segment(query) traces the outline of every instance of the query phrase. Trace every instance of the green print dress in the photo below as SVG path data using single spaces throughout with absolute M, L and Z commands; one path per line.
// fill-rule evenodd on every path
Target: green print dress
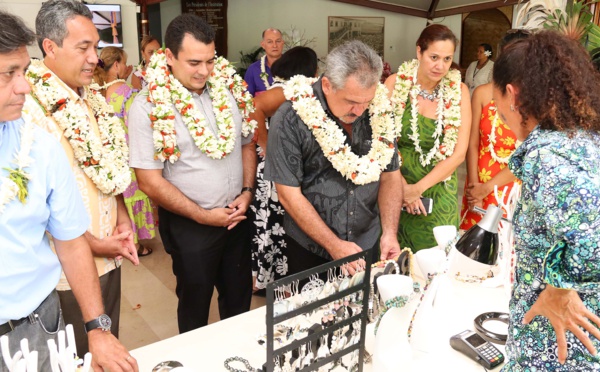
M 422 249 L 438 246 L 433 235 L 433 228 L 442 225 L 459 225 L 457 190 L 457 174 L 455 170 L 448 181 L 438 183 L 424 192 L 422 196 L 434 199 L 432 212 L 426 216 L 420 215 L 413 215 L 402 211 L 398 231 L 398 239 L 401 247 L 409 247 L 415 252 Z M 413 133 L 410 127 L 411 111 L 410 99 L 402 116 L 402 130 L 398 145 L 402 161 L 401 170 L 403 176 L 408 184 L 415 184 L 429 173 L 435 167 L 433 163 L 423 167 L 419 160 L 419 154 L 415 149 L 414 143 L 408 136 Z M 436 120 L 419 115 L 418 121 L 420 144 L 424 154 L 428 153 L 434 145 L 433 133 L 436 127 Z
M 582 343 L 570 332 L 566 333 L 568 352 L 566 363 L 562 365 L 558 362 L 556 334 L 548 319 L 542 316 L 536 316 L 529 325 L 522 325 L 523 316 L 536 302 L 546 283 L 558 288 L 576 290 L 587 309 L 600 317 L 600 151 L 598 147 L 600 136 L 581 132 L 572 134 L 535 128 L 509 160 L 509 166 L 514 175 L 522 181 L 522 195 L 516 207 L 513 222 L 517 260 L 515 278 L 510 305 L 510 318 L 508 338 L 506 345 L 507 360 L 502 372 L 552 371 L 600 371 L 600 356 L 592 356 Z M 600 341 L 590 334 L 594 348 L 600 349 Z
M 151 239 L 155 237 L 157 228 L 157 223 L 154 219 L 153 211 L 154 207 L 147 195 L 140 190 L 134 171 L 131 168 L 131 175 L 132 181 L 128 188 L 123 192 L 124 202 L 131 220 L 134 233 L 134 242 L 137 243 L 141 239 Z M 107 99 L 107 103 L 112 106 L 116 114 L 123 122 L 126 133 L 127 143 L 129 143 L 128 138 L 128 112 L 137 91 L 127 84 L 121 84 Z

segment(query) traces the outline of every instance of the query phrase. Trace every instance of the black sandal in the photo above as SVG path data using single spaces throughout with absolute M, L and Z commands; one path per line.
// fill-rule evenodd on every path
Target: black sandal
M 140 244 L 140 245 L 137 251 L 138 257 L 142 257 L 150 255 L 153 251 L 152 248 L 148 247 L 146 247 Z M 145 250 L 145 254 L 144 252 Z

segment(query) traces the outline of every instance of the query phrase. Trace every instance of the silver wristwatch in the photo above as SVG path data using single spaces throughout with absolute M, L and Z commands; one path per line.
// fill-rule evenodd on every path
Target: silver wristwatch
M 99 328 L 103 331 L 106 332 L 110 331 L 111 329 L 112 322 L 109 316 L 105 314 L 102 314 L 97 318 L 85 323 L 85 329 L 86 333 Z

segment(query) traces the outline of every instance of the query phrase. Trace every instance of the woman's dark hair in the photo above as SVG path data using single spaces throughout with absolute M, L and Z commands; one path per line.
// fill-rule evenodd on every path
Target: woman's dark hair
M 486 50 L 487 51 L 491 53 L 493 53 L 493 50 L 491 45 L 486 43 L 483 43 L 478 46 L 483 47 L 485 53 Z
M 507 31 L 505 35 L 502 39 L 499 44 L 500 51 L 501 51 L 509 44 L 514 41 L 527 38 L 531 35 L 530 31 L 526 29 L 511 29 Z
M 453 42 L 455 50 L 459 42 L 453 32 L 446 26 L 439 24 L 433 24 L 426 27 L 422 32 L 417 40 L 416 45 L 420 47 L 421 51 L 422 52 L 426 51 L 430 44 L 437 41 L 442 41 L 449 40 Z
M 494 65 L 493 78 L 495 87 L 505 96 L 508 83 L 516 87 L 517 91 L 516 104 L 522 117 L 522 126 L 531 117 L 536 119 L 542 129 L 561 131 L 574 131 L 578 129 L 600 132 L 600 75 L 595 69 L 587 52 L 579 43 L 563 35 L 553 31 L 543 31 L 532 35 L 526 39 L 516 41 L 508 45 L 502 52 Z
M 310 48 L 301 46 L 297 46 L 285 52 L 278 60 L 274 62 L 271 68 L 271 71 L 274 76 L 287 80 L 294 76 L 299 74 L 309 77 L 313 77 L 316 75 L 318 66 L 318 60 L 316 52 Z

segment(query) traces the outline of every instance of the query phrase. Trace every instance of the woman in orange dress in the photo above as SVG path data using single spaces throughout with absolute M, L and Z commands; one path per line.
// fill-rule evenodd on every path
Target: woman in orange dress
M 467 177 L 461 210 L 462 221 L 459 229 L 467 230 L 478 222 L 482 216 L 471 210 L 475 205 L 485 209 L 491 204 L 497 205 L 493 187 L 498 185 L 499 197 L 503 198 L 502 190 L 508 185 L 507 193 L 510 193 L 513 183 L 516 179 L 507 167 L 508 159 L 515 149 L 516 145 L 516 136 L 510 129 L 499 117 L 492 96 L 492 84 L 488 83 L 477 88 L 474 92 L 472 99 L 473 118 L 480 118 L 480 120 L 473 120 L 469 145 L 467 153 Z
M 494 186 L 498 187 L 498 196 L 502 199 L 506 199 L 502 189 L 507 186 L 507 194 L 509 194 L 516 179 L 507 167 L 508 159 L 518 145 L 515 133 L 500 119 L 493 101 L 493 87 L 491 82 L 480 86 L 475 89 L 472 96 L 472 124 L 469 145 L 466 156 L 467 166 L 467 175 L 461 213 L 462 220 L 460 226 L 460 230 L 467 230 L 480 221 L 482 215 L 472 211 L 473 206 L 477 206 L 487 210 L 489 204 L 498 205 L 494 192 Z M 526 38 L 530 35 L 530 31 L 519 29 L 508 30 L 500 43 L 500 53 L 511 42 Z

